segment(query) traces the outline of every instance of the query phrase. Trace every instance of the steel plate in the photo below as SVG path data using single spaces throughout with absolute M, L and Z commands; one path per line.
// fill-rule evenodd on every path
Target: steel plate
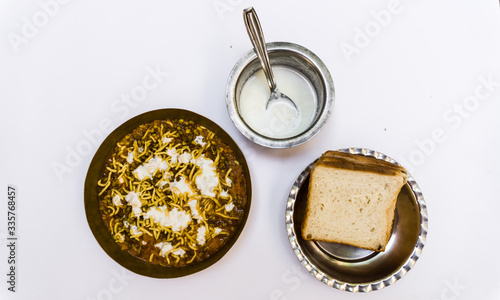
M 322 282 L 336 289 L 352 292 L 367 292 L 381 289 L 394 283 L 400 279 L 413 267 L 420 255 L 426 241 L 428 222 L 426 206 L 422 193 L 414 179 L 409 175 L 406 185 L 402 188 L 397 200 L 394 223 L 391 236 L 384 252 L 377 252 L 340 244 L 304 240 L 301 236 L 301 227 L 304 216 L 308 190 L 309 174 L 315 162 L 313 162 L 307 166 L 294 183 L 289 195 L 286 208 L 286 225 L 288 237 L 293 250 L 300 262 L 309 273 Z M 361 155 L 370 156 L 396 164 L 399 164 L 389 157 L 379 152 L 361 148 L 340 149 L 339 151 Z

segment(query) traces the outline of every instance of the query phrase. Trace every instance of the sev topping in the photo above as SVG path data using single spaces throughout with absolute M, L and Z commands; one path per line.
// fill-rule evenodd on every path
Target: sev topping
M 114 239 L 123 249 L 135 256 L 152 263 L 167 266 L 180 267 L 203 260 L 219 250 L 235 231 L 243 216 L 246 203 L 246 187 L 242 168 L 230 147 L 222 142 L 213 132 L 193 122 L 181 120 L 159 120 L 141 125 L 123 138 L 116 146 L 108 159 L 98 184 L 99 188 L 100 207 L 103 218 Z

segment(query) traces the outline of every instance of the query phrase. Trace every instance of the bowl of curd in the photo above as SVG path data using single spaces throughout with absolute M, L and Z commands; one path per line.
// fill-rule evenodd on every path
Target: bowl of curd
M 236 64 L 231 71 L 226 88 L 226 104 L 230 118 L 241 133 L 250 140 L 258 144 L 271 148 L 290 148 L 304 143 L 316 135 L 327 121 L 333 109 L 334 99 L 334 86 L 330 73 L 324 64 L 314 53 L 302 46 L 286 42 L 273 42 L 266 44 L 270 61 L 277 85 L 281 91 L 292 99 L 296 107 L 284 101 L 276 101 L 266 107 L 271 92 L 268 85 L 259 60 L 253 49 L 247 52 Z

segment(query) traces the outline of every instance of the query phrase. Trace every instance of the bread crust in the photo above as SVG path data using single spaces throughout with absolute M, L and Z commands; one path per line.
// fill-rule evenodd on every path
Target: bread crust
M 403 174 L 403 176 L 407 177 L 407 171 L 401 166 L 382 160 L 366 156 L 329 150 L 325 152 L 320 158 L 315 165 L 323 165 L 336 168 L 347 169 L 358 171 L 371 172 L 381 174 L 397 176 Z

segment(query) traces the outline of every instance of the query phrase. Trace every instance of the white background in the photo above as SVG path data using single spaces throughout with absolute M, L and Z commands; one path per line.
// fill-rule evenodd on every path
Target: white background
M 0 11 L 0 299 L 204 299 L 499 299 L 500 229 L 498 183 L 500 179 L 499 139 L 500 79 L 500 17 L 498 0 L 429 1 L 266 1 L 224 0 L 194 1 L 48 1 L 1 0 Z M 87 224 L 83 203 L 83 185 L 90 160 L 105 136 L 129 118 L 150 110 L 175 107 L 187 109 L 207 116 L 228 132 L 247 155 L 253 186 L 252 206 L 247 224 L 235 245 L 219 262 L 204 271 L 178 279 L 152 279 L 129 272 L 108 257 L 95 240 Z M 393 285 L 369 294 L 354 294 L 330 288 L 305 272 L 291 250 L 285 231 L 285 201 L 292 184 L 303 168 L 327 149 L 362 147 L 378 150 L 398 160 L 409 169 L 424 193 L 429 215 L 429 235 L 421 257 L 407 275 Z M 299 43 L 316 53 L 329 67 L 337 90 L 333 115 L 319 135 L 302 146 L 285 150 L 272 150 L 252 144 L 238 132 L 228 116 L 225 104 L 225 83 L 233 65 L 251 46 L 242 22 L 242 9 L 251 5 L 257 9 L 267 41 L 285 41 Z M 18 206 L 17 293 L 7 292 L 7 184 L 14 184 L 19 191 Z M 161 72 L 155 87 L 130 105 L 121 100 L 140 88 L 149 68 Z

